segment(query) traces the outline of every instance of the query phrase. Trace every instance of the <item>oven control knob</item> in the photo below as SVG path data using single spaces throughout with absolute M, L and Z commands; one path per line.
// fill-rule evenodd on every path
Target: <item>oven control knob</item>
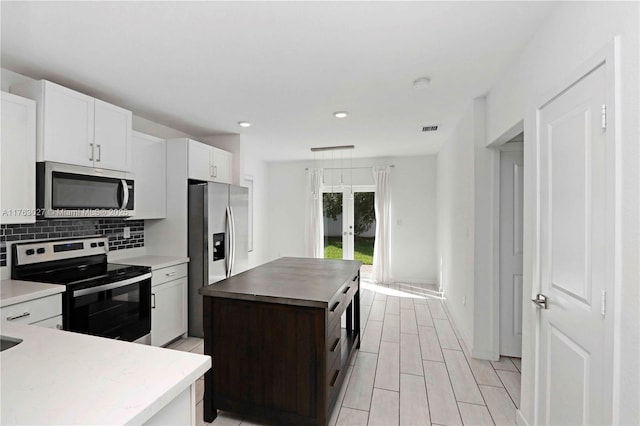
M 36 252 L 38 253 L 36 254 L 44 254 L 45 252 L 45 248 L 41 248 L 43 247 L 39 248 L 38 248 Z
M 104 242 L 100 242 L 97 244 L 101 247 L 103 247 L 105 245 Z
M 96 248 L 97 247 L 97 243 L 93 242 L 95 243 L 91 243 L 91 248 Z
M 33 255 L 35 252 L 35 250 L 33 249 L 27 249 L 25 252 L 26 255 Z

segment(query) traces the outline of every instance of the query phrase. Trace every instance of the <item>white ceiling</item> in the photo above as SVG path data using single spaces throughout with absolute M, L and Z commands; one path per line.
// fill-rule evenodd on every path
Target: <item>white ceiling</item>
M 354 158 L 435 153 L 450 134 L 472 98 L 486 94 L 511 60 L 520 52 L 548 12 L 552 4 L 535 2 L 133 2 L 1 2 L 1 66 L 35 78 L 45 78 L 133 110 L 136 114 L 197 137 L 221 133 L 239 133 L 268 160 L 312 159 L 310 147 L 355 144 Z M 414 90 L 411 81 L 426 74 L 433 82 L 427 90 Z M 421 133 L 422 125 L 440 125 L 437 133 Z M 347 109 L 349 118 L 338 120 L 331 113 Z M 244 119 L 255 124 L 249 129 L 240 129 L 236 123 Z

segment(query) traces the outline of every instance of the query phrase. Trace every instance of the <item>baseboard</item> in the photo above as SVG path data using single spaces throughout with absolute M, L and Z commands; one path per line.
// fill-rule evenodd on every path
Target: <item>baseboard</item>
M 518 409 L 516 409 L 516 425 L 521 426 L 529 426 L 527 421 L 520 410 Z
M 407 277 L 405 278 L 401 277 L 399 278 L 393 278 L 394 285 L 395 284 L 405 284 L 426 285 L 432 285 L 437 286 L 437 283 L 433 280 L 427 280 L 416 278 L 411 278 Z

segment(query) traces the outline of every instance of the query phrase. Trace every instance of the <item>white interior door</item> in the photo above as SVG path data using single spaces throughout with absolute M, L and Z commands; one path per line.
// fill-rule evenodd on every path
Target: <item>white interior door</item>
M 522 349 L 523 252 L 523 151 L 502 151 L 500 163 L 500 355 L 521 357 Z
M 607 139 L 602 123 L 602 108 L 606 101 L 606 67 L 601 64 L 550 101 L 538 111 L 539 197 L 539 262 L 540 292 L 547 297 L 547 309 L 540 309 L 537 324 L 539 334 L 536 406 L 537 424 L 611 424 L 605 399 L 610 396 L 611 369 L 606 359 L 608 351 L 605 338 L 610 331 L 605 318 L 605 292 L 613 282 L 612 264 L 613 218 L 611 214 L 613 194 L 613 141 Z

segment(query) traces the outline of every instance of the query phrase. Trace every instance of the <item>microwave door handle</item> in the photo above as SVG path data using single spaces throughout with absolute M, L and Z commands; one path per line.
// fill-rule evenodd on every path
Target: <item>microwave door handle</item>
M 128 185 L 126 180 L 122 179 L 121 181 L 123 197 L 123 201 L 121 207 L 122 210 L 126 210 L 128 204 L 129 198 L 129 192 Z

